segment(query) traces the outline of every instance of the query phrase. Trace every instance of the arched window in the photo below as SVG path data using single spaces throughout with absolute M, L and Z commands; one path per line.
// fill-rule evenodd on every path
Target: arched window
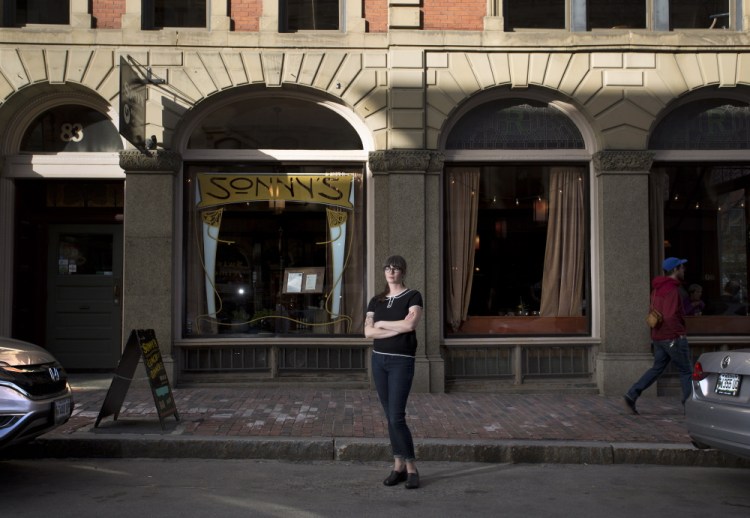
M 657 151 L 650 179 L 652 275 L 662 275 L 661 262 L 666 256 L 677 256 L 689 259 L 685 275 L 685 309 L 688 316 L 688 332 L 692 335 L 750 334 L 750 321 L 747 302 L 750 273 L 748 234 L 748 208 L 750 204 L 750 161 L 738 151 L 750 149 L 750 104 L 744 101 L 718 98 L 695 101 L 682 105 L 664 117 L 654 130 L 650 139 L 650 148 Z
M 359 150 L 363 149 L 362 141 L 350 124 L 342 117 L 330 109 L 313 102 L 291 98 L 273 98 L 261 97 L 241 100 L 218 109 L 203 119 L 199 127 L 191 134 L 188 144 L 189 149 L 256 149 Z
M 311 97 L 301 98 L 282 93 L 273 97 L 235 94 L 233 98 L 208 102 L 184 130 L 189 136 L 184 167 L 185 183 L 185 325 L 182 332 L 187 336 L 267 337 L 270 332 L 278 336 L 355 335 L 361 332 L 364 311 L 365 233 L 365 159 L 363 139 L 348 119 L 344 107 L 327 105 Z M 334 150 L 344 153 L 319 153 Z
M 709 150 L 750 149 L 750 106 L 746 102 L 723 99 L 712 99 L 693 102 L 685 105 L 666 116 L 658 125 L 652 134 L 649 147 L 656 150 L 675 150 L 698 149 Z
M 21 153 L 62 152 L 97 152 L 118 151 L 123 149 L 122 140 L 116 128 L 110 119 L 103 114 L 91 108 L 78 105 L 61 105 L 46 111 L 37 117 L 28 127 L 23 137 L 20 148 Z
M 586 302 L 589 290 L 588 169 L 584 162 L 570 162 L 570 150 L 586 148 L 582 133 L 569 117 L 554 105 L 542 101 L 516 98 L 495 100 L 473 107 L 452 126 L 445 141 L 446 155 L 458 158 L 446 160 L 444 190 L 445 296 L 446 332 L 448 336 L 473 335 L 584 335 L 589 333 L 589 313 Z M 568 159 L 560 160 L 557 150 L 567 150 Z M 519 153 L 512 150 L 535 150 L 535 153 Z
M 569 118 L 557 109 L 539 101 L 518 99 L 504 99 L 485 103 L 471 110 L 452 128 L 446 143 L 446 149 L 583 149 L 585 145 L 581 133 Z

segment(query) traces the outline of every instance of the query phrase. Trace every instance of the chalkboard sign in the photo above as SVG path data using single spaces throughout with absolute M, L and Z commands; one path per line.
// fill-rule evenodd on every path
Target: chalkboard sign
M 102 418 L 112 415 L 117 419 L 139 361 L 142 357 L 162 429 L 164 429 L 164 418 L 173 414 L 178 421 L 180 420 L 154 330 L 132 330 L 95 424 L 97 428 Z

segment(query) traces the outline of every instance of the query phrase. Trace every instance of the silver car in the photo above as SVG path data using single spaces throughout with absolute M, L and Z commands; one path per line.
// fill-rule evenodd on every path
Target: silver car
M 692 397 L 687 400 L 685 406 L 687 428 L 694 445 L 699 448 L 713 448 L 750 459 L 750 348 L 736 350 L 705 353 L 700 356 L 694 367 Z
M 0 449 L 28 441 L 66 422 L 70 418 L 74 405 L 72 394 L 67 375 L 63 367 L 47 350 L 29 343 L 0 336 Z

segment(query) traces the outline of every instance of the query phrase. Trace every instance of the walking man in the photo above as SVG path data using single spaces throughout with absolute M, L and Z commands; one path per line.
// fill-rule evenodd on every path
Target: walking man
M 653 365 L 637 382 L 633 384 L 624 396 L 624 406 L 629 413 L 637 414 L 636 401 L 640 395 L 660 377 L 672 360 L 679 372 L 682 391 L 682 404 L 690 397 L 692 388 L 691 381 L 692 369 L 690 352 L 686 332 L 683 301 L 680 294 L 680 288 L 684 278 L 685 264 L 688 260 L 670 257 L 663 261 L 663 269 L 666 274 L 652 279 L 652 307 L 661 313 L 663 317 L 662 322 L 651 330 L 651 336 L 654 359 Z

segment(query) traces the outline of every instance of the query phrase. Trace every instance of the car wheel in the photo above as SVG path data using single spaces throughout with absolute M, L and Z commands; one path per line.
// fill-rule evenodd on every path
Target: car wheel
M 691 441 L 694 447 L 701 450 L 710 449 L 711 447 L 707 445 L 693 440 L 694 441 Z

